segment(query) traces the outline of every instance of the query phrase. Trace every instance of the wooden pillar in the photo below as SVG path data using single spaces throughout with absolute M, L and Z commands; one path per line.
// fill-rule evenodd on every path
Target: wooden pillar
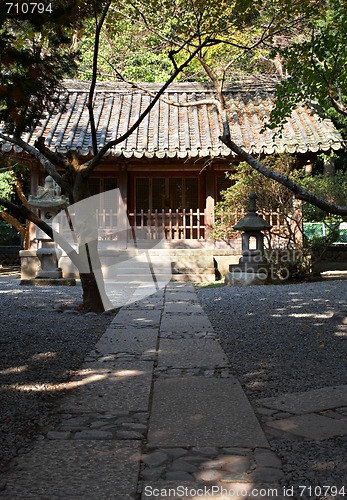
M 127 169 L 125 165 L 122 165 L 120 172 L 119 179 L 119 186 L 120 192 L 123 202 L 125 208 L 127 211 L 128 205 L 128 174 Z
M 214 217 L 215 195 L 215 179 L 214 170 L 212 166 L 206 170 L 205 185 L 206 196 L 205 213 L 205 240 L 209 239 L 214 223 Z
M 119 201 L 120 203 L 120 209 L 124 209 L 127 214 L 128 208 L 128 172 L 126 166 L 122 164 L 119 176 L 119 188 L 121 197 Z M 128 241 L 128 231 L 122 231 L 120 235 L 119 234 L 119 239 L 120 247 L 126 248 Z M 129 219 L 129 223 L 131 223 L 130 221 Z

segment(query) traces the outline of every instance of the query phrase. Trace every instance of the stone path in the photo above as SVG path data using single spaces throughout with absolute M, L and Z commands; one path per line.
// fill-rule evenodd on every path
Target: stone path
M 34 499 L 133 500 L 160 499 L 204 499 L 231 500 L 239 498 L 286 498 L 280 482 L 284 479 L 280 460 L 271 450 L 259 420 L 263 422 L 265 433 L 282 432 L 317 440 L 332 435 L 347 435 L 346 385 L 332 390 L 311 391 L 310 395 L 288 395 L 260 400 L 255 414 L 231 368 L 208 319 L 198 302 L 193 285 L 169 283 L 166 289 L 138 303 L 125 307 L 120 311 L 81 368 L 66 386 L 66 393 L 59 408 L 59 425 L 41 435 L 31 451 L 17 459 L 18 464 L 8 477 L 0 497 L 9 500 Z
M 285 394 L 279 397 L 261 399 L 256 402 L 258 406 L 256 410 L 260 418 L 265 423 L 265 431 L 270 435 L 278 435 L 278 430 L 282 435 L 286 435 L 291 439 L 322 440 L 329 439 L 341 436 L 347 436 L 347 385 L 342 385 L 319 389 L 299 393 L 295 393 Z

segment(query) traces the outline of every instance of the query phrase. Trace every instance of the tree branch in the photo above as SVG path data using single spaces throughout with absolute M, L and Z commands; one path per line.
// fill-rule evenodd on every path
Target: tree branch
M 21 206 L 17 205 L 6 199 L 0 197 L 0 204 L 9 210 L 14 213 L 19 217 L 22 217 L 32 222 L 38 226 L 44 232 L 51 238 L 53 238 L 53 233 L 52 228 L 33 212 L 30 209 L 23 205 Z
M 97 143 L 97 137 L 95 121 L 93 109 L 93 100 L 97 77 L 98 57 L 99 53 L 100 33 L 108 11 L 111 4 L 111 0 L 106 4 L 99 20 L 96 25 L 94 43 L 94 48 L 92 68 L 92 77 L 89 91 L 89 95 L 88 100 L 86 104 L 89 114 L 91 132 L 93 151 L 94 155 L 96 155 L 98 150 Z
M 60 167 L 65 170 L 69 170 L 69 163 L 67 160 L 61 153 L 52 151 L 45 145 L 45 140 L 44 136 L 40 136 L 35 142 L 34 145 L 37 150 L 41 153 L 56 167 Z
M 257 171 L 265 176 L 278 182 L 284 186 L 292 192 L 296 198 L 313 205 L 328 213 L 339 215 L 347 215 L 347 206 L 343 206 L 332 203 L 322 199 L 305 189 L 287 176 L 269 169 L 251 155 L 245 151 L 234 142 L 232 140 L 229 133 L 229 135 L 220 136 L 220 140 L 232 151 L 235 153 Z
M 182 102 L 172 100 L 161 96 L 160 101 L 167 104 L 171 106 L 180 107 L 188 107 L 202 105 L 206 105 L 210 104 L 216 106 L 220 113 L 220 101 L 217 99 L 202 99 L 194 101 L 190 101 Z M 145 93 L 151 97 L 155 98 L 157 93 L 152 92 L 148 89 L 139 83 L 134 82 L 126 79 L 108 60 L 107 62 L 118 77 L 125 83 L 140 90 Z
M 25 239 L 25 235 L 26 231 L 25 229 L 19 221 L 19 220 L 11 215 L 7 212 L 5 211 L 1 211 L 0 213 L 0 217 L 5 221 L 12 225 L 21 236 L 23 240 Z
M 175 79 L 180 72 L 182 72 L 185 67 L 187 67 L 201 49 L 209 41 L 206 39 L 202 46 L 198 48 L 175 70 L 171 76 L 162 87 L 148 106 L 130 128 L 123 135 L 116 139 L 105 144 L 93 158 L 88 162 L 87 167 L 83 171 L 83 176 L 84 178 L 88 177 L 99 163 L 108 150 L 122 142 L 126 140 L 138 127 L 150 112 L 158 101 L 162 95 L 170 85 Z
M 340 114 L 344 116 L 347 116 L 347 108 L 341 103 L 337 101 L 330 91 L 329 92 L 329 98 L 334 109 Z
M 7 142 L 9 142 L 18 146 L 28 153 L 33 157 L 39 161 L 49 175 L 65 190 L 70 191 L 70 185 L 62 179 L 61 175 L 57 171 L 54 164 L 42 153 L 37 149 L 24 141 L 20 138 L 10 137 L 1 133 L 0 134 L 0 138 Z
M 53 230 L 51 226 L 44 222 L 41 218 L 28 208 L 23 205 L 21 206 L 15 204 L 4 198 L 0 198 L 0 204 L 12 212 L 16 214 L 16 216 L 24 218 L 32 222 L 37 226 L 46 234 L 58 244 L 67 254 L 73 263 L 78 268 L 80 272 L 85 268 L 85 263 L 83 259 L 73 248 L 64 237 L 57 232 Z
M 28 201 L 24 193 L 23 188 L 19 180 L 16 174 L 15 177 L 15 186 L 17 195 L 20 200 L 24 206 L 28 207 Z
M 317 63 L 320 63 L 319 59 L 313 54 L 311 57 L 311 60 L 314 70 L 318 76 L 318 77 L 322 79 L 326 86 L 329 99 L 334 109 L 340 114 L 344 116 L 347 116 L 347 108 L 340 102 L 338 102 L 334 96 L 334 93 L 331 88 L 331 84 L 326 76 L 324 70 L 320 70 L 320 69 Z

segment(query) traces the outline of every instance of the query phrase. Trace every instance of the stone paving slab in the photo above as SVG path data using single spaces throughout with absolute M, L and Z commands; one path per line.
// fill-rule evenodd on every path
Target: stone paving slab
M 158 366 L 171 366 L 177 368 L 194 368 L 199 367 L 214 368 L 228 365 L 228 360 L 223 350 L 217 341 L 209 339 L 161 339 L 159 347 Z
M 160 379 L 154 382 L 154 392 L 148 437 L 148 446 L 168 447 L 187 446 L 214 446 L 268 447 L 268 443 L 250 404 L 239 383 L 236 379 L 213 379 L 202 377 L 188 377 L 184 379 Z
M 156 309 L 129 309 L 123 308 L 117 315 L 112 322 L 111 325 L 113 327 L 121 326 L 122 327 L 134 327 L 139 328 L 152 327 L 159 327 L 162 312 L 160 308 Z
M 170 291 L 166 291 L 165 298 L 165 303 L 179 300 L 182 301 L 190 301 L 190 302 L 195 304 L 199 304 L 199 302 L 195 291 L 193 290 L 181 291 L 176 291 L 172 290 Z
M 221 484 L 242 481 L 246 483 L 276 483 L 284 478 L 281 462 L 273 452 L 267 448 L 258 448 L 254 449 L 235 447 L 218 448 L 214 447 L 189 447 L 185 449 L 180 447 L 173 448 L 156 448 L 143 455 L 144 468 L 141 469 L 141 481 L 169 481 L 173 479 L 200 482 L 207 484 L 217 481 Z
M 126 306 L 125 306 L 127 311 L 132 310 L 146 309 L 161 308 L 163 305 L 164 297 L 159 297 L 158 298 L 156 294 L 154 295 L 149 297 L 145 299 L 135 302 L 132 303 Z
M 288 418 L 265 423 L 269 427 L 311 440 L 321 440 L 328 439 L 339 436 L 347 436 L 347 422 L 345 421 L 329 418 L 321 415 L 313 414 L 307 414 L 303 415 Z
M 178 333 L 194 333 L 209 332 L 213 332 L 212 326 L 209 320 L 205 314 L 180 314 L 178 315 L 170 313 L 163 313 L 160 329 L 161 334 Z
M 175 314 L 179 313 L 183 313 L 205 314 L 203 308 L 197 303 L 192 302 L 185 300 L 177 300 L 173 301 L 165 301 L 164 313 L 171 313 Z
M 196 293 L 196 291 L 194 287 L 191 283 L 180 283 L 170 282 L 166 287 L 166 293 L 169 291 L 179 292 L 179 293 L 183 292 L 188 293 Z
M 109 328 L 104 336 L 102 336 L 95 347 L 96 351 L 106 355 L 122 352 L 144 353 L 155 350 L 156 348 L 158 333 L 158 329 L 152 328 L 119 328 L 117 329 Z
M 265 398 L 257 400 L 257 404 L 282 411 L 296 414 L 300 414 L 324 411 L 325 410 L 342 406 L 346 406 L 347 402 L 347 385 L 339 385 L 341 386 L 336 386 L 317 389 L 305 392 L 295 393 L 290 393 L 277 397 Z
M 138 283 L 138 279 L 132 280 L 127 276 L 124 281 L 116 280 L 105 279 L 104 282 L 105 291 L 114 308 L 120 308 L 126 305 L 129 306 L 134 302 L 138 302 L 156 292 L 156 288 L 151 277 L 147 281 L 147 277 L 141 277 L 142 283 Z
M 154 293 L 128 305 L 126 307 L 127 310 L 134 309 L 145 309 L 153 307 L 162 307 L 164 300 L 164 289 L 161 289 Z
M 126 441 L 44 441 L 37 444 L 30 453 L 17 458 L 18 465 L 7 481 L 6 488 L 0 495 L 4 500 L 59 500 L 66 499 L 73 500 L 77 499 L 90 500 L 131 500 L 135 498 L 139 468 L 140 442 Z
M 148 408 L 153 366 L 153 362 L 149 361 L 125 361 L 117 360 L 114 362 L 102 362 L 88 363 L 88 368 L 80 370 L 73 380 L 67 384 L 67 389 L 74 389 L 65 398 L 62 402 L 61 409 L 62 412 L 81 412 L 81 408 L 86 412 L 105 412 L 109 413 L 123 411 L 147 411 Z

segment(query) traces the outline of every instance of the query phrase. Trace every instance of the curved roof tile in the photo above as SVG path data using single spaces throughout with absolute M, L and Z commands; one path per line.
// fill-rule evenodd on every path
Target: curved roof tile
M 157 103 L 135 132 L 123 142 L 110 150 L 108 154 L 114 156 L 160 158 L 219 157 L 225 157 L 232 154 L 219 140 L 222 128 L 220 119 L 214 104 L 210 102 L 215 96 L 210 86 L 199 83 L 174 83 L 165 93 L 162 100 Z M 273 104 L 273 96 L 274 86 L 259 85 L 247 86 L 230 86 L 225 92 L 230 118 L 230 129 L 235 142 L 253 154 L 278 152 L 301 153 L 342 149 L 343 139 L 330 120 L 320 118 L 313 108 L 298 106 L 286 123 L 281 133 L 276 133 L 272 130 L 261 130 Z M 42 135 L 46 137 L 46 144 L 55 150 L 63 153 L 70 149 L 75 150 L 81 155 L 91 154 L 92 146 L 88 112 L 85 105 L 89 90 L 89 82 L 66 81 L 65 85 L 67 89 L 67 97 L 64 109 L 53 113 L 45 118 L 28 137 L 30 143 L 34 143 L 37 137 Z M 153 98 L 146 92 L 122 83 L 106 82 L 97 84 L 95 96 L 95 119 L 98 130 L 97 137 L 99 147 L 125 133 L 136 120 Z M 177 107 L 164 102 L 168 100 L 180 103 L 200 101 L 198 105 Z M 160 84 L 142 84 L 149 92 L 154 93 L 160 88 Z M 1 144 L 3 152 L 11 151 L 11 144 Z M 15 146 L 16 151 L 21 149 Z

